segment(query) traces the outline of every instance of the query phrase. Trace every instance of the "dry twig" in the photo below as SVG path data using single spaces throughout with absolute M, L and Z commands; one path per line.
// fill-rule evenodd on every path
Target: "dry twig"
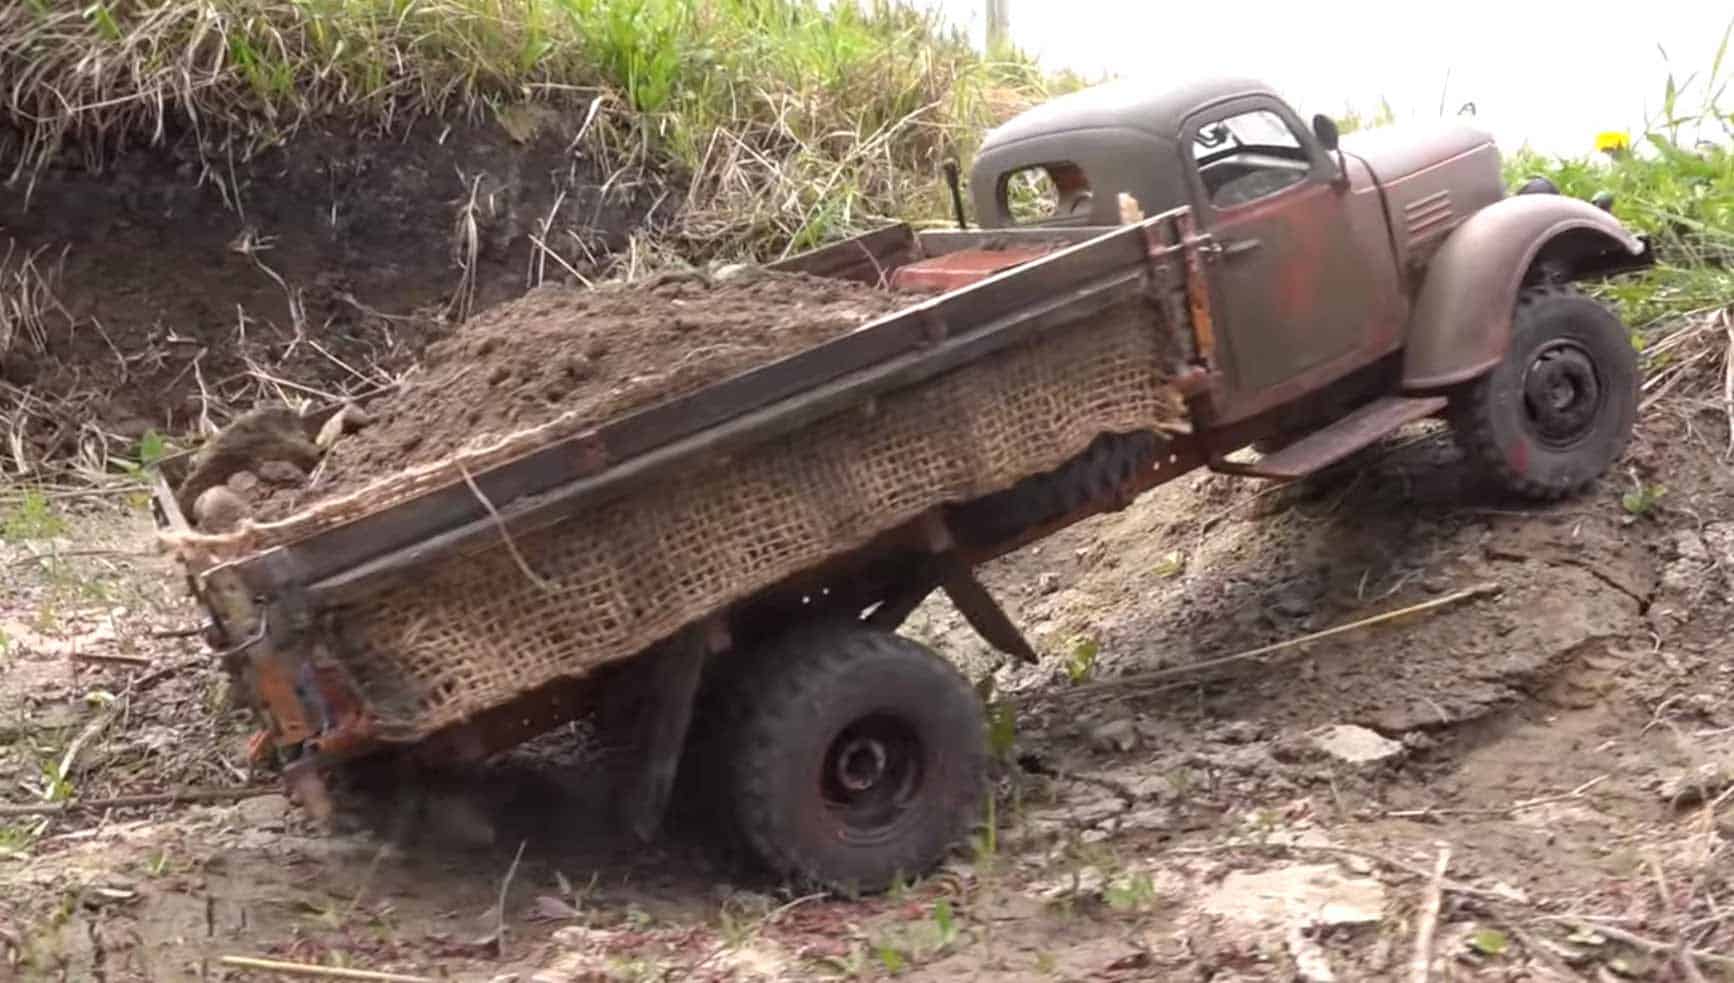
M 1688 983 L 1708 983 L 1692 956 L 1684 918 L 1674 903 L 1664 871 L 1655 856 L 1648 855 L 1646 861 L 1654 879 L 1661 900 L 1675 926 L 1678 940 L 1672 954 L 1672 960 Z
M 218 961 L 224 966 L 290 975 L 335 979 L 370 981 L 374 983 L 437 983 L 433 978 L 375 971 L 294 963 L 250 957 L 224 956 Z
M 1463 601 L 1499 593 L 1503 589 L 1498 583 L 1486 582 L 1437 598 L 1306 635 L 1227 656 L 1169 669 L 1126 676 L 1077 686 L 1050 694 L 1058 699 L 1098 693 L 1109 689 L 1138 688 L 1185 678 L 1184 682 L 1175 685 L 1194 685 L 1207 680 L 1186 678 L 1233 664 L 1263 659 L 1267 656 L 1306 644 L 1413 615 L 1431 612 Z
M 223 789 L 188 789 L 170 792 L 131 795 L 94 799 L 72 799 L 57 803 L 46 803 L 26 805 L 0 805 L 0 817 L 40 815 L 62 815 L 85 811 L 205 802 L 237 801 L 277 793 L 282 789 L 274 786 L 253 786 Z
M 1434 942 L 1443 895 L 1443 887 L 1451 853 L 1450 845 L 1442 843 L 1419 919 L 1410 969 L 1411 983 L 1427 983 L 1430 976 Z
M 1677 948 L 1675 943 L 1659 941 L 1642 936 L 1598 920 L 1576 916 L 1546 919 L 1552 921 L 1564 921 L 1582 930 L 1595 933 L 1653 954 L 1666 955 L 1674 953 Z M 1688 949 L 1687 954 L 1696 961 L 1726 970 L 1734 970 L 1734 958 L 1700 949 Z

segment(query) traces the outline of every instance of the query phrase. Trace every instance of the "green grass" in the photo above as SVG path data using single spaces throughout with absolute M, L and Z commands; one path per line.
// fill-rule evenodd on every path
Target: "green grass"
M 182 139 L 193 132 L 214 173 L 226 173 L 227 159 L 281 143 L 311 124 L 394 132 L 421 118 L 511 121 L 527 102 L 566 106 L 576 121 L 597 110 L 585 135 L 595 156 L 617 173 L 660 175 L 684 203 L 677 225 L 660 232 L 687 258 L 782 255 L 898 218 L 944 223 L 948 210 L 939 170 L 946 158 L 965 161 L 985 128 L 1081 82 L 1045 71 L 1014 51 L 987 57 L 926 14 L 893 0 L 840 0 L 827 12 L 814 0 L 82 0 L 15 0 L 0 8 L 0 171 L 27 174 L 68 150 L 98 161 L 144 141 Z M 1718 104 L 1729 75 L 1724 49 L 1701 77 L 1665 80 L 1663 117 L 1640 140 L 1643 152 L 1624 160 L 1547 160 L 1521 151 L 1510 159 L 1511 177 L 1544 172 L 1573 195 L 1611 189 L 1619 216 L 1654 237 L 1666 258 L 1662 270 L 1609 288 L 1635 324 L 1704 308 L 1734 293 L 1724 263 L 1734 246 L 1734 159 L 1725 148 L 1699 151 L 1675 139 L 1690 122 L 1729 124 L 1729 111 Z M 1382 100 L 1373 113 L 1345 112 L 1343 130 L 1390 122 L 1394 114 Z
M 353 125 L 393 132 L 420 118 L 486 120 L 529 102 L 599 109 L 588 137 L 618 168 L 639 165 L 674 176 L 686 199 L 683 237 L 690 250 L 765 254 L 803 247 L 898 216 L 941 218 L 945 212 L 938 167 L 947 157 L 964 156 L 985 127 L 1075 81 L 1056 80 L 1013 53 L 990 61 L 927 15 L 892 2 L 839 3 L 828 13 L 813 0 L 128 0 L 13 0 L 0 10 L 0 164 L 22 175 L 70 148 L 100 160 L 134 144 L 197 130 L 205 157 L 216 163 L 279 143 L 307 125 Z
M 1587 198 L 1603 190 L 1614 194 L 1614 214 L 1635 230 L 1650 235 L 1658 253 L 1658 268 L 1642 276 L 1617 280 L 1600 291 L 1619 304 L 1627 320 L 1642 331 L 1689 315 L 1727 306 L 1734 297 L 1734 150 L 1728 142 L 1689 145 L 1684 135 L 1698 128 L 1734 139 L 1734 107 L 1724 103 L 1734 69 L 1729 57 L 1734 25 L 1731 21 L 1707 70 L 1680 81 L 1671 71 L 1664 81 L 1660 115 L 1631 140 L 1631 150 L 1615 156 L 1600 154 L 1570 159 L 1548 159 L 1524 151 L 1507 161 L 1507 177 L 1514 182 L 1537 174 L 1551 178 L 1565 194 Z
M 67 528 L 66 518 L 56 511 L 46 495 L 33 489 L 25 490 L 17 504 L 0 507 L 0 540 L 15 542 L 49 540 L 65 535 Z

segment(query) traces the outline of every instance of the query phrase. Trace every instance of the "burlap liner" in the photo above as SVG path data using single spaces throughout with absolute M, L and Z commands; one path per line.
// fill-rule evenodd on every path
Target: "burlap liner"
M 1168 383 L 1177 353 L 1152 308 L 1132 300 L 1042 340 L 1007 350 L 740 453 L 736 458 L 654 484 L 515 542 L 535 581 L 504 544 L 432 565 L 413 583 L 364 600 L 337 616 L 332 648 L 371 706 L 386 740 L 413 741 L 558 679 L 581 675 L 602 664 L 633 655 L 723 607 L 853 548 L 935 506 L 975 499 L 1061 465 L 1102 433 L 1147 430 L 1183 419 L 1183 404 Z M 552 437 L 558 423 L 514 437 L 460 465 L 470 473 Z M 349 498 L 327 502 L 321 519 L 295 518 L 250 533 L 330 520 L 331 514 L 377 510 Z M 392 501 L 407 484 L 425 488 L 460 466 L 447 460 L 390 485 Z M 220 547 L 227 555 L 248 545 L 244 537 L 230 536 Z
M 1167 382 L 1173 357 L 1149 308 L 1134 302 L 1044 342 L 1007 351 L 880 399 L 875 412 L 849 411 L 705 470 L 654 485 L 516 542 L 538 585 L 503 545 L 433 567 L 413 584 L 386 592 L 342 616 L 335 649 L 371 704 L 387 739 L 415 740 L 548 683 L 633 654 L 733 602 L 856 546 L 938 504 L 971 500 L 1053 468 L 1079 453 L 1100 433 L 1151 429 L 1183 418 L 1182 404 Z

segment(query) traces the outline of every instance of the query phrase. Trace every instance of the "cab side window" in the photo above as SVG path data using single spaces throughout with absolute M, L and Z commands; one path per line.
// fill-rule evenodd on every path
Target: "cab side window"
M 1300 137 L 1279 114 L 1268 110 L 1249 110 L 1206 121 L 1194 137 L 1190 151 L 1210 204 L 1218 210 L 1230 209 L 1266 198 L 1305 181 L 1313 164 Z
M 1093 198 L 1087 178 L 1077 165 L 1069 162 L 1058 162 L 1029 167 L 1012 173 L 1004 178 L 1001 193 L 1006 213 L 1016 225 L 1070 224 L 1088 216 Z

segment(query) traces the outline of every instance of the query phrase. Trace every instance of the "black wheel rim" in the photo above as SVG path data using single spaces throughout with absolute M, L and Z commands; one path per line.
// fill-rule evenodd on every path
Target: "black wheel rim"
M 1553 447 L 1565 447 L 1577 443 L 1593 431 L 1604 404 L 1604 388 L 1589 353 L 1573 341 L 1553 341 L 1537 349 L 1526 368 L 1522 383 L 1525 423 L 1533 435 L 1543 443 Z
M 820 778 L 821 792 L 827 810 L 839 826 L 842 840 L 853 845 L 876 845 L 894 837 L 920 794 L 924 777 L 924 748 L 915 728 L 901 718 L 887 714 L 874 714 L 855 721 L 838 734 L 825 753 Z

